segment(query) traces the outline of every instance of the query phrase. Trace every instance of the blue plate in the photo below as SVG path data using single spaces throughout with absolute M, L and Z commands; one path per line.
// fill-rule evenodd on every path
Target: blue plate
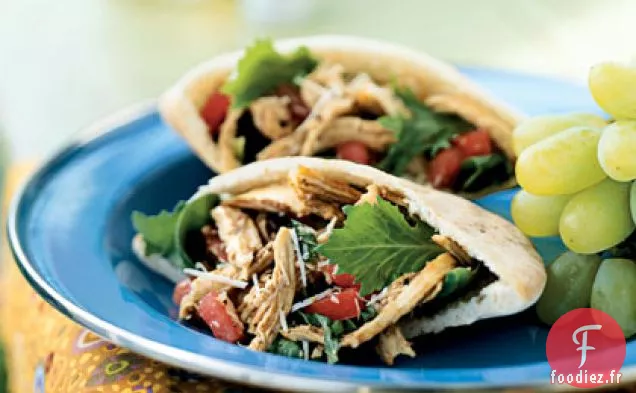
M 168 281 L 148 271 L 135 259 L 129 247 L 133 232 L 129 216 L 134 209 L 150 213 L 174 206 L 177 201 L 188 197 L 213 174 L 196 159 L 185 144 L 163 124 L 153 106 L 115 116 L 83 133 L 70 145 L 45 164 L 30 180 L 14 201 L 8 222 L 10 242 L 21 270 L 36 290 L 64 314 L 112 342 L 152 358 L 203 374 L 274 388 L 329 391 L 348 391 L 360 386 L 379 388 L 451 388 L 474 387 L 491 388 L 515 385 L 548 385 L 550 369 L 545 358 L 546 328 L 537 321 L 532 310 L 513 317 L 478 323 L 470 327 L 453 329 L 432 338 L 426 337 L 416 344 L 419 356 L 414 359 L 400 359 L 394 367 L 384 367 L 379 362 L 365 358 L 345 365 L 330 365 L 256 352 L 220 341 L 181 325 L 171 318 L 177 312 L 170 299 L 172 287 Z M 466 73 L 497 95 L 530 114 L 571 111 L 597 111 L 585 88 L 558 81 L 506 72 L 478 69 L 463 69 Z M 483 198 L 479 204 L 506 217 L 513 190 Z M 555 238 L 536 243 L 548 261 L 564 248 Z M 636 364 L 636 344 L 629 343 L 625 367 L 632 369 Z

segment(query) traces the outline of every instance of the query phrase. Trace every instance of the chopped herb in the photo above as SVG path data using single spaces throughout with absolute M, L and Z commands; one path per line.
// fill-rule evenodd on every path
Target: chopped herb
M 297 234 L 300 245 L 303 261 L 308 262 L 314 260 L 318 255 L 316 248 L 318 244 L 314 230 L 310 227 L 299 222 L 295 220 L 292 220 L 291 223 Z
M 268 352 L 289 357 L 299 358 L 303 358 L 303 355 L 301 347 L 298 343 L 291 341 L 281 337 L 278 337 L 272 344 L 268 350 Z
M 377 310 L 372 306 L 368 306 L 368 307 L 361 311 L 360 318 L 365 323 L 371 320 L 377 316 Z

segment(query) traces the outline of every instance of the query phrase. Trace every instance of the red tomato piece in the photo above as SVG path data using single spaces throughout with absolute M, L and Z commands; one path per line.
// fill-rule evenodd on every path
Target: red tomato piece
M 187 278 L 178 283 L 174 289 L 173 293 L 173 297 L 172 297 L 174 304 L 178 305 L 180 304 L 182 299 L 191 291 L 191 280 Z
M 350 141 L 341 144 L 336 147 L 336 152 L 338 158 L 347 160 L 362 164 L 368 165 L 371 161 L 371 155 L 369 150 L 365 144 L 361 142 L 357 141 Z
M 309 313 L 314 313 L 326 316 L 332 320 L 344 320 L 358 317 L 364 302 L 360 297 L 357 289 L 351 288 L 347 288 L 341 292 L 321 299 L 306 307 L 305 311 Z
M 428 173 L 429 180 L 433 187 L 438 188 L 450 188 L 454 183 L 459 173 L 464 156 L 461 150 L 457 147 L 452 147 L 443 150 L 436 155 L 429 164 Z
M 324 266 L 322 270 L 328 275 L 331 282 L 337 286 L 344 288 L 356 288 L 358 291 L 361 285 L 355 283 L 355 276 L 349 273 L 333 274 L 336 267 L 336 265 L 329 264 Z
M 204 320 L 209 327 L 216 338 L 231 343 L 235 343 L 244 337 L 243 325 L 231 316 L 237 314 L 230 302 L 228 305 L 218 299 L 218 294 L 213 291 L 204 296 L 199 302 L 198 311 L 199 316 Z
M 213 135 L 217 133 L 226 116 L 230 103 L 230 99 L 228 96 L 218 92 L 214 92 L 208 99 L 201 110 L 200 114 L 209 128 L 210 135 Z
M 493 148 L 490 136 L 486 130 L 478 129 L 458 136 L 451 142 L 461 150 L 465 157 L 488 155 L 492 153 Z

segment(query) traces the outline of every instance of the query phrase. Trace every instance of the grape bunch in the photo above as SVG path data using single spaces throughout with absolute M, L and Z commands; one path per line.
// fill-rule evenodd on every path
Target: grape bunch
M 632 241 L 636 243 L 636 236 L 630 236 L 636 227 L 636 110 L 636 67 L 614 63 L 602 63 L 592 68 L 589 75 L 589 88 L 597 104 L 613 118 L 609 121 L 597 115 L 580 113 L 542 116 L 531 118 L 518 126 L 513 137 L 515 151 L 518 157 L 515 169 L 518 183 L 523 188 L 514 197 L 511 207 L 511 214 L 516 225 L 528 236 L 539 237 L 559 235 L 570 251 L 557 258 L 548 268 L 548 284 L 537 306 L 538 315 L 545 323 L 553 323 L 558 317 L 575 308 L 592 306 L 608 313 L 618 321 L 627 337 L 636 333 L 636 263 L 629 258 L 636 258 L 636 246 L 632 254 L 620 255 L 612 251 Z

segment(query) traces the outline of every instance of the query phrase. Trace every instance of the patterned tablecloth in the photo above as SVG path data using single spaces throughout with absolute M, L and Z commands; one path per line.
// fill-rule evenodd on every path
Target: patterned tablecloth
M 54 309 L 33 291 L 21 274 L 13 261 L 7 242 L 3 235 L 2 250 L 2 274 L 0 278 L 0 337 L 6 346 L 10 393 L 112 393 L 190 393 L 207 392 L 216 393 L 253 392 L 257 390 L 191 374 L 143 357 L 106 341 L 71 321 Z M 10 167 L 7 176 L 3 212 L 16 185 L 31 170 L 32 165 Z M 532 389 L 513 389 L 506 393 L 531 393 Z M 636 387 L 628 387 L 619 391 L 636 393 Z

